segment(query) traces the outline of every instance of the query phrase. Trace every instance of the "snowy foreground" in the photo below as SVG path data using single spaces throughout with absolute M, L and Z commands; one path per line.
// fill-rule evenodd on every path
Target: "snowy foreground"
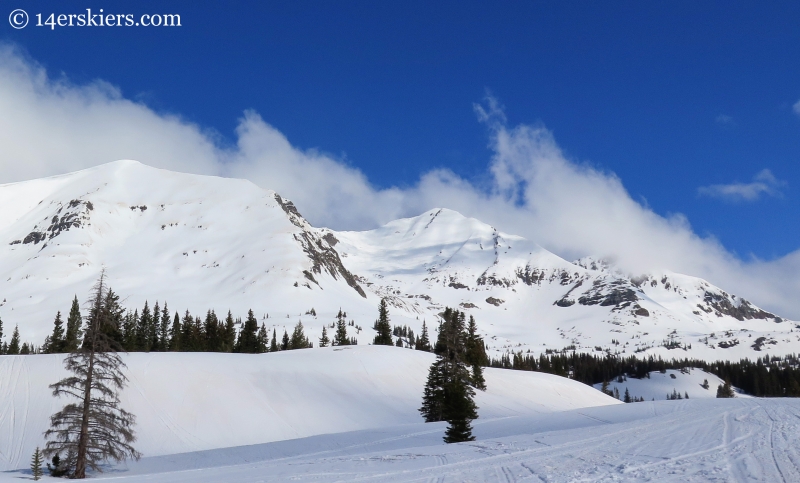
M 689 400 L 623 404 L 586 385 L 548 374 L 487 369 L 488 392 L 478 394 L 480 419 L 474 422 L 475 442 L 449 445 L 442 442 L 445 423 L 422 424 L 416 411 L 431 354 L 390 347 L 361 346 L 255 355 L 213 354 L 132 354 L 126 357 L 131 383 L 123 395 L 123 406 L 137 414 L 138 449 L 146 456 L 141 461 L 112 468 L 94 480 L 167 482 L 392 481 L 482 482 L 537 481 L 799 481 L 800 400 L 743 398 L 723 400 L 693 397 Z M 9 356 L 0 358 L 0 465 L 0 481 L 25 481 L 31 477 L 26 467 L 34 447 L 42 444 L 41 434 L 58 403 L 49 395 L 46 385 L 63 374 L 58 356 Z M 662 381 L 652 374 L 653 383 L 677 384 L 683 391 L 710 376 L 697 370 Z M 652 391 L 665 392 L 659 385 Z

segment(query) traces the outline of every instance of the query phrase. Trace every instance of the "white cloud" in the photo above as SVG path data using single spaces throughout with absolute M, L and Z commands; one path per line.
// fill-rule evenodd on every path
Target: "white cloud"
M 795 299 L 800 287 L 800 251 L 773 262 L 743 261 L 732 255 L 714 239 L 695 235 L 684 215 L 660 216 L 630 197 L 619 178 L 610 173 L 567 159 L 545 126 L 507 126 L 502 108 L 493 97 L 474 109 L 480 120 L 488 126 L 493 155 L 487 166 L 488 185 L 477 186 L 445 169 L 423 173 L 416 185 L 406 188 L 377 189 L 362 172 L 322 152 L 295 148 L 278 130 L 264 122 L 256 112 L 245 112 L 239 123 L 234 147 L 220 147 L 218 136 L 175 116 L 156 113 L 145 105 L 127 99 L 116 89 L 103 81 L 81 86 L 50 78 L 42 68 L 9 47 L 0 47 L 0 183 L 63 173 L 119 159 L 135 159 L 154 166 L 186 172 L 242 177 L 287 196 L 313 224 L 341 229 L 368 229 L 399 217 L 416 215 L 432 207 L 448 207 L 485 221 L 506 232 L 523 235 L 569 259 L 590 254 L 614 259 L 631 274 L 665 268 L 698 276 L 786 316 L 800 317 L 800 303 Z M 770 184 L 765 175 L 755 181 Z
M 723 114 L 719 114 L 715 119 L 715 121 L 719 124 L 727 126 L 733 126 L 736 124 L 734 120 L 731 116 Z
M 754 201 L 759 199 L 763 195 L 776 197 L 780 197 L 783 195 L 781 190 L 787 183 L 776 178 L 769 169 L 764 169 L 758 173 L 750 183 L 743 183 L 737 182 L 729 184 L 717 184 L 698 188 L 698 194 L 730 201 Z
M 800 100 L 793 105 L 793 109 L 796 114 L 800 115 Z

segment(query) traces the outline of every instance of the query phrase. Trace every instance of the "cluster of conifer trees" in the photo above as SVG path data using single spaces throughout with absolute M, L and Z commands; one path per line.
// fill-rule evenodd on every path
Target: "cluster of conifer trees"
M 775 356 L 765 356 L 754 361 L 743 359 L 738 362 L 725 361 L 709 362 L 688 358 L 667 360 L 651 357 L 646 358 L 609 356 L 610 355 L 597 356 L 590 354 L 571 352 L 544 354 L 537 356 L 518 352 L 506 354 L 490 361 L 491 367 L 544 372 L 571 378 L 589 385 L 601 383 L 622 375 L 639 378 L 645 377 L 649 372 L 658 371 L 664 372 L 668 369 L 698 368 L 714 374 L 726 382 L 727 386 L 736 386 L 748 394 L 760 397 L 800 397 L 800 358 L 794 354 L 783 357 Z M 726 389 L 723 394 L 727 395 L 731 392 Z
M 419 410 L 426 422 L 445 421 L 449 423 L 444 438 L 445 443 L 473 441 L 471 421 L 478 417 L 477 408 L 474 402 L 475 389 L 485 390 L 486 386 L 483 374 L 483 367 L 489 362 L 483 341 L 477 334 L 477 328 L 474 318 L 470 317 L 467 324 L 465 313 L 447 307 L 442 316 L 437 341 L 433 350 L 437 358 L 430 368 L 423 395 L 423 403 Z

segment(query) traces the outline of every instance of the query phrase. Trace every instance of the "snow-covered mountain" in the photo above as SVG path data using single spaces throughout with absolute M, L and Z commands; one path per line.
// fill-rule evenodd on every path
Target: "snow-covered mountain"
M 722 359 L 800 352 L 800 333 L 794 334 L 795 324 L 698 278 L 665 270 L 647 274 L 623 274 L 604 261 L 588 258 L 570 262 L 521 237 L 499 232 L 489 225 L 447 209 L 437 209 L 366 232 L 341 232 L 310 226 L 290 201 L 247 181 L 176 173 L 148 167 L 133 161 L 120 161 L 67 175 L 0 186 L 0 313 L 8 334 L 16 323 L 24 339 L 39 344 L 50 330 L 56 311 L 66 312 L 74 294 L 83 299 L 103 266 L 129 308 L 166 300 L 171 310 L 201 315 L 210 309 L 242 316 L 251 308 L 268 327 L 280 331 L 302 320 L 313 341 L 341 307 L 355 323 L 348 330 L 363 343 L 370 341 L 379 298 L 389 298 L 393 325 L 408 325 L 417 335 L 424 320 L 434 327 L 437 314 L 447 306 L 458 307 L 475 316 L 491 350 L 540 352 L 574 348 L 580 351 Z

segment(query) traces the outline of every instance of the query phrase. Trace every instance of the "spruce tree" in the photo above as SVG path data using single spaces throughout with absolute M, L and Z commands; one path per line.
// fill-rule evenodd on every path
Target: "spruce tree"
M 66 343 L 65 338 L 65 333 L 60 311 L 58 311 L 54 322 L 53 332 L 50 336 L 46 353 L 60 353 L 64 352 Z
M 42 454 L 39 447 L 37 446 L 31 460 L 31 472 L 34 480 L 36 481 L 40 480 L 43 474 L 42 467 Z
M 252 309 L 248 311 L 248 315 L 239 334 L 239 338 L 237 342 L 237 352 L 248 353 L 258 353 L 258 347 L 257 334 L 259 327 Z
M 390 324 L 388 309 L 386 299 L 382 297 L 379 307 L 379 317 L 374 326 L 377 333 L 373 341 L 373 345 L 394 345 L 392 338 L 392 328 Z
M 347 327 L 344 314 L 340 307 L 338 314 L 337 313 L 336 331 L 334 335 L 334 339 L 332 345 L 339 346 L 350 345 L 350 340 L 347 335 Z
M 626 387 L 624 395 L 623 402 L 627 403 L 631 403 L 632 401 L 627 387 Z
M 285 329 L 282 339 L 280 350 L 285 351 L 285 350 L 289 350 L 290 346 L 290 340 L 287 332 Z
M 182 350 L 181 341 L 182 329 L 179 315 L 176 310 L 172 324 L 170 332 L 170 341 L 169 350 L 175 352 Z
M 471 375 L 472 387 L 483 391 L 487 390 L 483 373 L 483 367 L 489 364 L 488 355 L 487 357 L 483 340 L 477 333 L 477 326 L 473 316 L 470 316 L 465 341 L 465 346 L 466 354 L 465 361 L 471 368 Z
M 310 343 L 308 339 L 304 333 L 304 328 L 302 322 L 298 321 L 289 340 L 288 346 L 289 350 L 310 348 Z
M 213 310 L 208 310 L 207 313 L 204 325 L 205 339 L 205 350 L 209 352 L 219 352 L 222 348 L 222 335 L 220 331 L 219 323 L 216 315 Z
M 3 324 L 1 316 L 0 318 L 0 355 L 4 354 L 3 347 Z
M 159 341 L 159 351 L 169 351 L 171 343 L 170 336 L 170 328 L 171 324 L 170 315 L 167 302 L 165 301 L 161 316 L 160 322 Z
M 276 352 L 280 350 L 277 341 L 276 330 L 277 329 L 273 328 L 273 333 L 269 350 L 271 352 Z
M 233 352 L 235 344 L 236 336 L 236 332 L 234 320 L 232 316 L 231 311 L 229 310 L 225 320 L 224 330 L 222 340 L 223 338 L 223 352 Z
M 124 343 L 123 345 L 126 351 L 134 351 L 136 347 L 137 343 L 136 330 L 137 330 L 133 315 L 129 311 L 125 316 L 123 324 L 123 337 Z
M 416 340 L 415 349 L 425 351 L 431 352 L 431 348 L 430 341 L 426 324 L 425 320 L 423 320 L 422 331 L 420 335 Z
M 257 353 L 263 353 L 267 352 L 268 348 L 268 336 L 266 328 L 263 322 L 257 334 Z
M 65 343 L 64 352 L 72 352 L 78 349 L 81 343 L 80 331 L 81 327 L 82 317 L 77 297 L 76 295 L 73 300 L 67 321 L 67 324 L 65 336 Z
M 472 377 L 466 363 L 466 347 L 465 342 L 467 337 L 464 313 L 446 307 L 440 328 L 437 342 L 434 351 L 438 359 L 431 365 L 423 396 L 423 403 L 420 410 L 426 422 L 445 420 L 449 423 L 444 439 L 446 443 L 469 441 L 475 440 L 471 433 L 471 421 L 477 418 L 477 407 L 473 400 L 475 393 L 472 387 Z
M 52 477 L 61 477 L 65 476 L 69 473 L 70 469 L 69 465 L 66 463 L 69 461 L 74 461 L 74 454 L 70 453 L 67 457 L 66 460 L 62 460 L 59 454 L 55 454 L 52 458 L 51 463 L 47 463 L 47 468 L 49 472 Z
M 731 384 L 727 378 L 724 383 L 718 386 L 716 397 L 719 398 L 735 398 L 735 393 L 732 388 Z
M 137 339 L 138 350 L 148 352 L 151 350 L 151 341 L 150 337 L 153 321 L 151 312 L 147 301 L 146 300 L 139 320 Z
M 127 379 L 122 371 L 125 366 L 117 352 L 122 347 L 114 336 L 119 315 L 123 310 L 105 282 L 105 275 L 102 271 L 99 279 L 93 290 L 90 312 L 86 319 L 83 344 L 81 348 L 69 354 L 64 361 L 65 367 L 72 375 L 50 386 L 55 397 L 67 396 L 77 400 L 67 404 L 62 410 L 51 416 L 51 427 L 44 434 L 48 440 L 44 452 L 45 456 L 67 454 L 72 478 L 85 478 L 87 469 L 102 471 L 101 464 L 109 460 L 120 461 L 130 458 L 138 459 L 141 455 L 130 445 L 136 440 L 133 432 L 134 416 L 119 407 L 119 391 L 125 386 Z
M 6 352 L 9 355 L 19 355 L 21 347 L 20 346 L 20 338 L 18 328 L 18 324 L 14 330 Z
M 195 323 L 194 318 L 187 309 L 181 321 L 180 344 L 182 352 L 191 352 L 196 351 L 194 336 L 195 335 L 194 324 Z
M 319 347 L 326 347 L 330 344 L 330 340 L 327 334 L 327 330 L 325 326 L 323 326 L 322 335 L 320 339 L 319 340 Z
M 153 308 L 153 321 L 152 321 L 150 337 L 151 341 L 151 351 L 161 351 L 163 350 L 160 343 L 161 339 L 160 335 L 161 333 L 161 309 L 157 300 Z

